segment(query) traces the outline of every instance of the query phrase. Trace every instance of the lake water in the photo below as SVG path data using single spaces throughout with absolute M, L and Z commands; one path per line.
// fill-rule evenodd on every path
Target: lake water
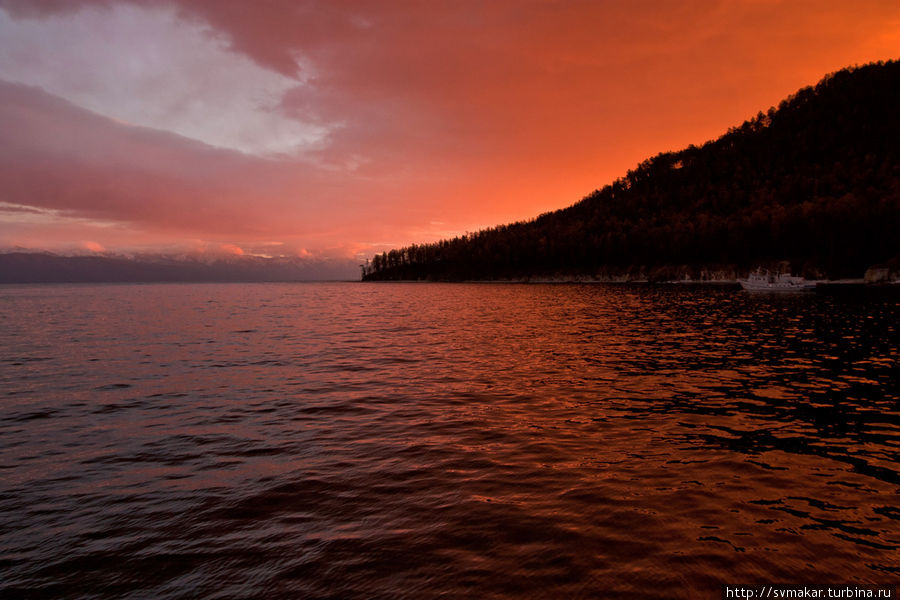
M 16 598 L 719 598 L 722 584 L 815 583 L 895 585 L 900 581 L 900 304 L 897 293 L 753 295 L 729 289 L 579 285 L 401 284 L 397 283 L 0 286 L 0 596 Z

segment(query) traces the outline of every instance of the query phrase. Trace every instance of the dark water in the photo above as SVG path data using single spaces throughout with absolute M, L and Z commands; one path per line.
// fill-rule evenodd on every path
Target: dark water
M 721 584 L 820 582 L 895 585 L 900 579 L 900 393 L 898 386 L 900 307 L 897 294 L 754 296 L 733 290 L 552 285 L 260 284 L 254 285 L 0 286 L 0 596 L 31 598 L 719 598 Z

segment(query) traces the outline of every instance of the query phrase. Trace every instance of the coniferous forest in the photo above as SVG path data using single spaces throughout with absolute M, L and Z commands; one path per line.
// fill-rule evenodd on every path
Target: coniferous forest
M 363 267 L 363 280 L 489 280 L 559 278 L 640 279 L 660 280 L 715 277 L 716 273 L 744 273 L 757 267 L 788 263 L 793 272 L 819 278 L 861 277 L 868 267 L 882 265 L 897 269 L 900 264 L 900 62 L 892 61 L 846 69 L 827 76 L 814 87 L 807 87 L 711 142 L 651 157 L 619 179 L 569 207 L 542 215 L 532 220 L 499 226 L 448 240 L 396 249 L 377 255 Z

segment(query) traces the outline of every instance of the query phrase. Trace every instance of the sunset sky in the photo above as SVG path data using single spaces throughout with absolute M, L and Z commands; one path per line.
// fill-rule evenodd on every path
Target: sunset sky
M 850 65 L 900 57 L 900 3 L 896 0 L 725 0 L 468 1 L 202 0 L 117 2 L 100 0 L 0 0 L 0 249 L 25 248 L 69 252 L 183 252 L 354 257 L 527 218 L 572 204 L 656 153 L 702 143 L 831 72 Z

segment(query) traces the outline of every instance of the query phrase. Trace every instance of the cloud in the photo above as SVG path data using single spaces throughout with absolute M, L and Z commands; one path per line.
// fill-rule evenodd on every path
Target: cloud
M 398 188 L 303 162 L 271 160 L 213 147 L 170 133 L 126 124 L 92 113 L 39 89 L 0 81 L 0 130 L 5 134 L 0 154 L 0 245 L 35 246 L 28 241 L 39 239 L 46 245 L 70 245 L 72 239 L 92 239 L 107 247 L 165 244 L 192 239 L 249 247 L 283 244 L 280 255 L 311 248 L 321 254 L 347 255 L 356 240 L 371 237 L 368 232 L 412 225 L 418 218 L 414 212 L 384 214 L 384 207 Z
M 159 5 L 141 6 L 118 4 L 106 7 L 86 7 L 73 14 L 54 14 L 41 19 L 15 19 L 0 9 L 0 79 L 37 87 L 91 111 L 127 123 L 171 132 L 215 146 L 255 154 L 299 153 L 323 145 L 333 125 L 321 122 L 303 122 L 280 112 L 281 99 L 289 90 L 310 85 L 311 70 L 298 55 L 295 59 L 293 77 L 261 67 L 245 55 L 229 50 L 226 36 L 198 20 L 183 20 L 174 9 Z
M 0 148 L 0 184 L 6 204 L 50 210 L 57 217 L 119 221 L 186 230 L 216 230 L 226 233 L 258 229 L 277 220 L 274 215 L 248 213 L 247 208 L 256 197 L 270 198 L 268 208 L 278 209 L 278 200 L 284 200 L 284 184 L 293 174 L 283 163 L 262 160 L 235 152 L 221 150 L 169 133 L 127 125 L 99 116 L 35 88 L 0 82 L 0 126 L 6 138 Z
M 234 244 L 222 244 L 221 249 L 224 253 L 237 256 L 242 256 L 245 254 L 244 250 L 240 247 Z

